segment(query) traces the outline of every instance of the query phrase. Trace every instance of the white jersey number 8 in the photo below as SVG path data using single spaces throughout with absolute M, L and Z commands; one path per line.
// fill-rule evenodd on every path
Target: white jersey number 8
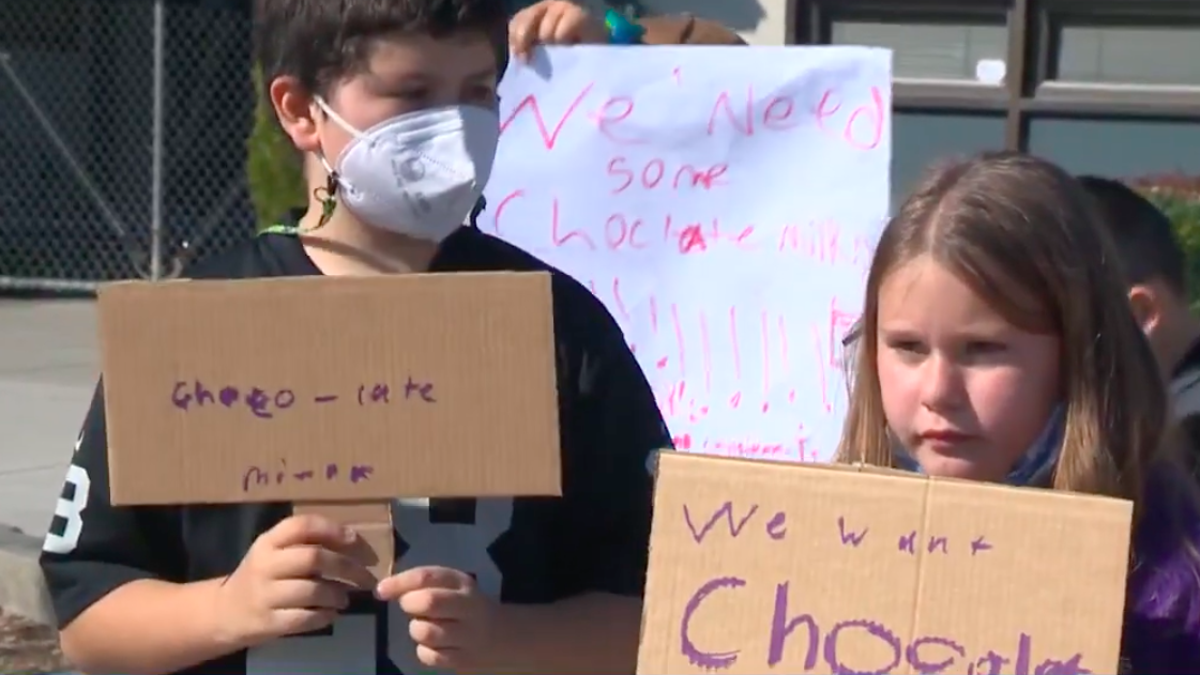
M 511 527 L 514 503 L 511 498 L 477 499 L 474 524 L 431 523 L 428 499 L 398 500 L 393 507 L 393 524 L 410 546 L 397 562 L 397 570 L 428 565 L 441 565 L 474 574 L 480 591 L 498 600 L 501 591 L 502 576 L 487 549 Z M 377 674 L 375 620 L 373 616 L 342 615 L 334 622 L 332 635 L 283 638 L 247 651 L 246 675 L 322 675 L 347 672 L 368 675 Z M 416 646 L 408 632 L 409 619 L 396 603 L 390 603 L 388 609 L 386 655 L 394 666 L 406 675 L 421 675 L 438 672 L 421 665 L 416 658 Z
M 89 472 L 82 466 L 71 464 L 67 471 L 65 482 L 73 487 L 73 493 L 70 499 L 60 497 L 56 503 L 54 515 L 65 520 L 61 534 L 56 534 L 52 531 L 47 533 L 43 546 L 44 551 L 55 554 L 68 554 L 74 551 L 78 545 L 83 526 L 83 514 L 87 507 L 91 485 Z M 80 435 L 75 444 L 75 451 L 77 454 L 84 438 Z

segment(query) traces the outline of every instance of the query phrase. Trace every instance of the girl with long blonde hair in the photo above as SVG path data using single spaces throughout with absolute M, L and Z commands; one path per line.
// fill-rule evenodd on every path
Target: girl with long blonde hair
M 1049 162 L 1017 153 L 991 153 L 936 169 L 904 204 L 882 234 L 868 278 L 860 338 L 854 346 L 853 387 L 837 461 L 903 469 L 925 474 L 1110 496 L 1133 501 L 1135 514 L 1122 659 L 1131 673 L 1200 673 L 1200 512 L 1192 484 L 1176 460 L 1177 444 L 1169 422 L 1169 403 L 1158 366 L 1126 302 L 1126 286 L 1111 243 L 1096 223 L 1089 197 L 1072 177 Z

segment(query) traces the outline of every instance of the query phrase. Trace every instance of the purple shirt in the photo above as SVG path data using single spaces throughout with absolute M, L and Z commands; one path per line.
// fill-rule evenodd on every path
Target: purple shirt
M 1200 556 L 1200 508 L 1186 490 L 1191 486 L 1179 482 L 1191 480 L 1182 471 L 1173 467 L 1165 470 L 1179 472 L 1176 476 L 1152 478 L 1148 481 L 1143 507 L 1134 530 L 1132 544 L 1134 563 L 1128 580 L 1126 609 L 1122 645 L 1123 670 L 1138 675 L 1165 675 L 1200 674 Z

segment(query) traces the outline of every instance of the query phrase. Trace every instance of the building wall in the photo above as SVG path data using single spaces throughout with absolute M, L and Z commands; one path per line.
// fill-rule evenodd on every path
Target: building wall
M 1043 156 L 1076 173 L 1092 173 L 1137 180 L 1168 174 L 1200 175 L 1200 73 L 1200 2 L 1191 0 L 1155 4 L 1136 0 L 1063 0 L 981 1 L 968 6 L 907 0 L 873 3 L 862 0 L 798 0 L 797 14 L 815 19 L 814 25 L 797 27 L 801 43 L 864 44 L 891 48 L 894 56 L 893 203 L 898 203 L 934 160 L 996 148 L 1015 148 Z
M 1200 1 L 1178 0 L 1169 11 L 1152 13 L 1136 0 L 1026 0 L 1024 17 L 1010 11 L 1012 2 L 990 1 L 975 3 L 968 12 L 951 4 L 896 0 L 886 3 L 863 0 L 795 0 L 795 14 L 808 22 L 789 31 L 788 0 L 642 0 L 647 10 L 658 14 L 689 12 L 719 21 L 740 32 L 751 44 L 824 43 L 880 46 L 893 49 L 896 105 L 893 140 L 893 201 L 898 203 L 930 164 L 941 158 L 1006 147 L 1019 148 L 1050 158 L 1072 171 L 1136 178 L 1168 173 L 1200 174 L 1200 42 Z M 1025 63 L 1010 63 L 1014 40 L 1024 43 Z M 604 0 L 588 0 L 597 11 L 604 11 Z

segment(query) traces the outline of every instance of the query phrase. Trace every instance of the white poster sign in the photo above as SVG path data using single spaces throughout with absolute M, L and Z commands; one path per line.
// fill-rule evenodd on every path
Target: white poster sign
M 653 387 L 679 450 L 782 460 L 824 460 L 833 455 L 847 398 L 840 339 L 860 313 L 865 273 L 888 209 L 891 126 L 890 51 L 856 47 L 684 47 L 573 47 L 539 50 L 531 64 L 514 61 L 501 87 L 502 141 L 479 227 L 524 248 L 587 284 L 617 319 Z

